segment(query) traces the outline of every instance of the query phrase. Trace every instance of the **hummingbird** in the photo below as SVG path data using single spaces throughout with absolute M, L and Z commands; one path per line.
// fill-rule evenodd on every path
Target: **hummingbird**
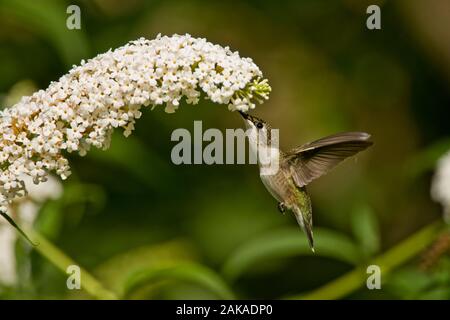
M 270 125 L 263 120 L 244 112 L 239 111 L 244 120 L 246 126 L 250 149 L 254 152 L 270 153 L 270 157 L 277 157 L 277 170 L 271 174 L 263 173 L 264 164 L 258 159 L 261 180 L 268 191 L 278 202 L 278 210 L 284 214 L 287 209 L 291 211 L 307 237 L 310 248 L 314 253 L 314 243 L 312 227 L 312 209 L 311 200 L 307 192 L 306 187 L 310 182 L 325 174 L 342 161 L 364 150 L 374 143 L 370 140 L 370 134 L 363 132 L 345 132 L 332 135 L 302 145 L 287 152 L 284 152 L 272 144 L 272 133 Z

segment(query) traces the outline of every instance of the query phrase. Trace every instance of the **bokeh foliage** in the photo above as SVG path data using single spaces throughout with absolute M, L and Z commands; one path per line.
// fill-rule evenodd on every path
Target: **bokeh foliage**
M 183 106 L 173 115 L 165 114 L 162 109 L 146 110 L 131 138 L 116 134 L 108 151 L 94 150 L 85 157 L 71 156 L 73 175 L 64 184 L 64 197 L 45 204 L 35 225 L 37 230 L 119 296 L 136 299 L 157 298 L 268 298 L 293 297 L 315 289 L 370 261 L 422 227 L 441 217 L 441 208 L 429 198 L 429 183 L 436 159 L 449 148 L 450 52 L 446 44 L 450 40 L 448 4 L 443 1 L 408 0 L 400 1 L 372 1 L 382 6 L 382 31 L 369 31 L 365 26 L 367 1 L 352 0 L 340 1 L 307 0 L 273 1 L 130 0 L 56 1 L 0 0 L 0 78 L 1 106 L 11 105 L 11 99 L 47 86 L 80 61 L 140 37 L 153 38 L 158 34 L 189 33 L 232 48 L 255 60 L 269 80 L 273 89 L 270 100 L 254 111 L 280 130 L 281 144 L 286 149 L 337 131 L 361 130 L 373 133 L 374 147 L 311 185 L 317 242 L 316 254 L 312 255 L 301 232 L 292 216 L 278 214 L 276 204 L 259 181 L 257 167 L 248 165 L 172 165 L 170 133 L 179 126 L 192 130 L 194 120 L 203 120 L 204 127 L 231 128 L 243 126 L 238 115 L 227 111 L 225 107 L 203 102 L 196 106 Z M 369 291 L 362 285 L 338 298 L 379 298 L 450 298 L 449 254 L 425 271 L 419 268 L 417 255 L 391 273 L 380 290 Z M 74 293 L 66 289 L 66 275 L 20 240 L 17 244 L 19 283 L 14 287 L 0 288 L 0 298 L 90 298 L 84 291 Z M 67 6 L 73 2 L 82 8 L 82 30 L 68 30 L 65 26 Z

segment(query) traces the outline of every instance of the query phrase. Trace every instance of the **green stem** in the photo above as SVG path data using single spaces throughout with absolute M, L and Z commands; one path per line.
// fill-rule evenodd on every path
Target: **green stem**
M 70 265 L 79 265 L 66 255 L 43 236 L 32 230 L 26 230 L 31 237 L 37 244 L 33 248 L 46 258 L 54 265 L 63 272 L 66 273 L 67 269 Z M 85 291 L 95 298 L 102 300 L 113 300 L 118 299 L 117 295 L 107 289 L 95 278 L 84 269 L 80 268 L 81 276 L 81 285 Z
M 366 282 L 367 276 L 366 269 L 368 265 L 376 265 L 380 267 L 383 276 L 386 276 L 390 271 L 404 263 L 419 253 L 435 239 L 443 225 L 442 221 L 438 221 L 427 226 L 420 230 L 390 249 L 385 253 L 377 257 L 368 263 L 367 266 L 361 266 L 331 282 L 323 286 L 308 293 L 288 297 L 288 299 L 317 300 L 315 299 L 327 300 L 343 298 L 363 286 Z

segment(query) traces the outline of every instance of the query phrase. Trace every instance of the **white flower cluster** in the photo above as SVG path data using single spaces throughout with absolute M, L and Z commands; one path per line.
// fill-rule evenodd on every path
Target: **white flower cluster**
M 237 52 L 188 35 L 175 35 L 170 37 L 160 36 L 150 41 L 142 38 L 117 49 L 100 55 L 74 68 L 56 82 L 52 82 L 46 90 L 41 90 L 28 97 L 23 97 L 19 103 L 0 112 L 0 210 L 6 210 L 8 203 L 16 197 L 25 195 L 25 185 L 19 177 L 23 174 L 31 176 L 36 184 L 47 180 L 47 171 L 54 171 L 64 179 L 70 174 L 69 164 L 63 153 L 76 151 L 83 155 L 93 146 L 107 149 L 113 128 L 122 127 L 126 136 L 133 132 L 135 120 L 141 116 L 140 107 L 165 105 L 165 111 L 169 113 L 176 111 L 183 97 L 188 104 L 196 104 L 202 94 L 214 102 L 228 105 L 231 110 L 246 111 L 267 98 L 271 89 L 258 67 L 248 58 L 241 58 Z
M 431 195 L 434 200 L 442 204 L 444 208 L 444 216 L 447 221 L 450 222 L 450 152 L 447 152 L 438 162 L 436 169 L 435 174 L 433 178 L 431 190 Z

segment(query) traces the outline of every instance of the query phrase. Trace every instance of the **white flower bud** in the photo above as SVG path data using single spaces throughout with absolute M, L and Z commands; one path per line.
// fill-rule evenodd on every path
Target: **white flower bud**
M 431 190 L 431 195 L 433 199 L 437 202 L 441 203 L 444 209 L 444 217 L 446 221 L 450 222 L 450 152 L 447 152 L 438 162 L 435 173 L 433 178 Z

